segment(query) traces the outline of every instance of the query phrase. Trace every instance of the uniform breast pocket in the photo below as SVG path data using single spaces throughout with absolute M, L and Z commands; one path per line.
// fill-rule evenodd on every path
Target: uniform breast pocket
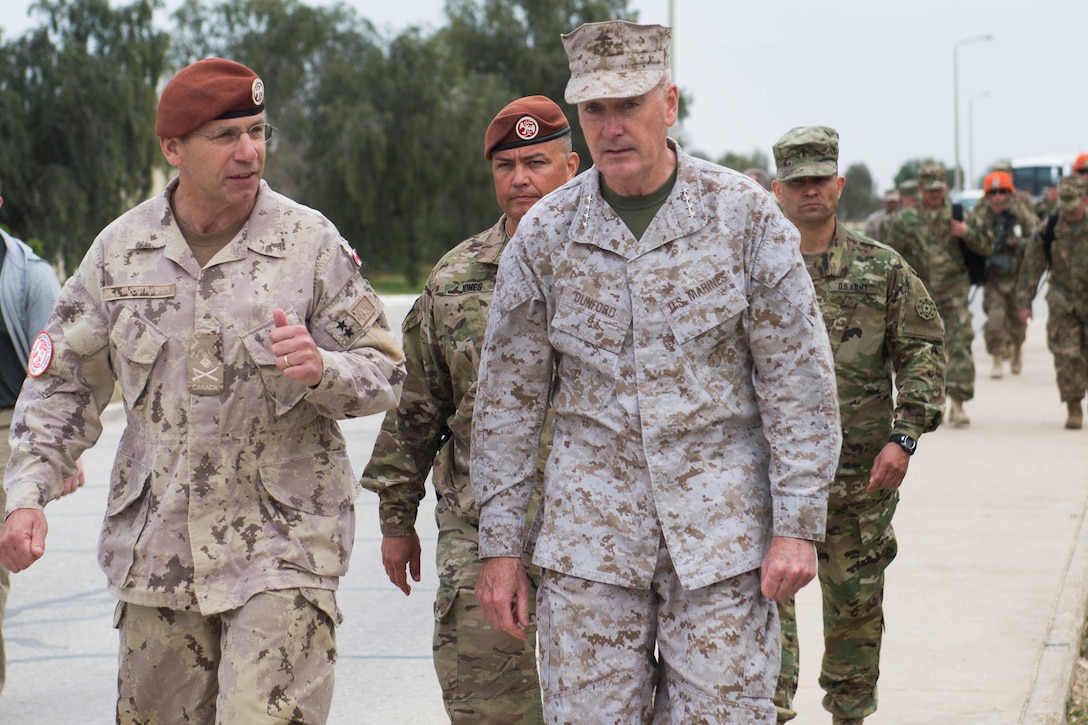
M 120 312 L 110 330 L 111 345 L 117 354 L 114 365 L 119 387 L 128 407 L 133 410 L 142 407 L 146 401 L 146 390 L 151 373 L 156 363 L 162 355 L 168 336 L 129 307 L 125 307 Z
M 629 312 L 615 307 L 602 306 L 610 314 L 600 313 L 568 300 L 559 300 L 551 325 L 551 342 L 559 356 L 559 365 L 563 368 L 561 376 L 566 388 L 560 391 L 567 403 L 577 402 L 579 407 L 588 406 L 593 409 L 599 408 L 613 395 L 618 370 L 620 353 L 625 345 L 630 328 L 631 317 Z
M 669 324 L 678 350 L 690 372 L 712 396 L 720 400 L 723 396 L 731 394 L 740 377 L 749 375 L 750 365 L 747 344 L 737 344 L 747 339 L 747 298 L 733 286 L 722 286 L 695 301 L 666 303 Z
M 273 325 L 269 322 L 243 335 L 243 343 L 249 356 L 259 371 L 271 412 L 277 416 L 282 416 L 296 406 L 305 396 L 307 389 L 302 383 L 286 377 L 277 365 L 276 360 L 271 351 L 270 333 Z

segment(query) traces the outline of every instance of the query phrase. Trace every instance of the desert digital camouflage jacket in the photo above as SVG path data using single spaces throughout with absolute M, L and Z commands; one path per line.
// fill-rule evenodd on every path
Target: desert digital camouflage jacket
M 101 434 L 100 415 L 118 384 L 128 420 L 114 463 L 98 556 L 114 596 L 139 605 L 178 608 L 196 606 L 204 615 L 236 608 L 260 591 L 299 587 L 325 593 L 316 603 L 328 612 L 331 592 L 346 571 L 354 537 L 354 501 L 359 491 L 336 419 L 379 413 L 394 406 L 404 377 L 403 355 L 387 324 L 381 302 L 359 272 L 354 253 L 325 217 L 272 191 L 263 181 L 250 219 L 236 237 L 201 270 L 177 226 L 169 202 L 176 180 L 162 193 L 121 216 L 100 234 L 59 298 L 47 328 L 54 345 L 53 361 L 41 377 L 29 379 L 17 404 L 11 430 L 13 454 L 6 473 L 9 509 L 40 508 L 58 495 L 75 459 Z M 290 322 L 305 323 L 322 353 L 325 377 L 313 390 L 283 375 L 271 353 L 269 336 L 276 307 L 286 310 Z
M 478 526 L 478 515 L 469 476 L 470 432 L 479 360 L 499 259 L 508 240 L 504 214 L 495 226 L 457 245 L 441 259 L 432 272 L 423 292 L 403 322 L 403 342 L 409 372 L 398 408 L 386 415 L 371 458 L 362 476 L 362 486 L 379 494 L 381 530 L 385 536 L 408 536 L 414 533 L 418 506 L 425 494 L 425 481 L 433 465 L 433 482 L 439 498 L 438 506 L 447 508 L 470 526 Z
M 1039 225 L 1025 251 L 1025 256 L 1017 283 L 1016 294 L 1017 308 L 1030 310 L 1043 274 L 1049 268 L 1046 298 L 1050 314 L 1076 314 L 1082 320 L 1088 320 L 1088 214 L 1078 222 L 1070 223 L 1060 213 L 1055 227 L 1048 265 L 1042 237 L 1047 225 L 1046 219 Z
M 900 253 L 919 275 L 935 300 L 942 301 L 962 296 L 966 298 L 970 288 L 970 280 L 959 240 L 951 235 L 952 206 L 948 202 L 936 209 L 927 209 L 921 204 L 899 211 L 894 217 L 887 230 L 887 239 L 881 240 Z M 992 250 L 992 241 L 976 237 L 971 237 L 964 240 L 968 248 L 980 255 L 987 256 Z
M 834 354 L 844 446 L 838 464 L 839 475 L 861 476 L 871 471 L 872 463 L 894 430 L 915 437 L 935 429 L 941 421 L 944 389 L 943 325 L 936 306 L 918 277 L 891 248 L 852 232 L 836 222 L 836 232 L 830 247 L 825 254 L 806 255 L 806 265 L 813 281 Z M 893 376 L 897 394 L 892 399 Z
M 676 186 L 639 241 L 600 195 L 600 175 L 594 167 L 538 202 L 523 220 L 502 257 L 481 365 L 471 456 L 474 489 L 481 506 L 480 556 L 517 556 L 534 472 L 537 439 L 550 403 L 554 417 L 554 440 L 545 475 L 542 525 L 533 560 L 541 566 L 595 581 L 646 588 L 652 580 L 662 536 L 681 582 L 687 588 L 703 586 L 759 567 L 772 535 L 820 540 L 824 533 L 827 497 L 841 442 L 831 352 L 810 279 L 800 258 L 796 229 L 783 217 L 769 194 L 744 176 L 678 152 Z

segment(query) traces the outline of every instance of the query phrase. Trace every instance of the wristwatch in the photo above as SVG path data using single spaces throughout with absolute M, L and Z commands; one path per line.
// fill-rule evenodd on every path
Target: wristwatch
M 908 455 L 913 455 L 917 448 L 917 441 L 910 436 L 902 433 L 895 433 L 890 436 L 889 442 L 895 443 L 901 446 Z

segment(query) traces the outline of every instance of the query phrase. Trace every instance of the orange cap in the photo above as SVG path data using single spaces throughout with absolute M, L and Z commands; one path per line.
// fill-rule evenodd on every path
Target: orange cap
M 984 179 L 983 190 L 987 192 L 998 189 L 1004 189 L 1010 192 L 1014 190 L 1012 178 L 1009 173 L 1001 171 L 997 171 L 989 173 Z
M 1076 159 L 1071 170 L 1075 173 L 1079 173 L 1082 169 L 1088 168 L 1088 153 L 1081 153 Z

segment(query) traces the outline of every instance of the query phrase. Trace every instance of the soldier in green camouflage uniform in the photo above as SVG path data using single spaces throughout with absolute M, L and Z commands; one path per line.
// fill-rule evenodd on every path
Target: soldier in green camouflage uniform
M 801 251 L 813 282 L 834 355 L 844 441 L 829 499 L 826 538 L 817 548 L 824 617 L 824 653 L 819 684 L 826 692 L 823 703 L 837 723 L 857 723 L 877 709 L 877 683 L 883 620 L 882 608 L 884 572 L 897 553 L 892 523 L 900 487 L 920 433 L 933 431 L 941 421 L 944 377 L 943 330 L 937 308 L 918 276 L 893 249 L 848 230 L 836 221 L 835 213 L 845 179 L 837 174 L 838 134 L 828 127 L 800 127 L 785 134 L 773 148 L 779 172 L 772 188 L 786 215 L 801 231 Z M 779 604 L 783 626 L 782 667 L 775 698 L 780 723 L 797 716 L 791 704 L 799 682 L 799 651 L 794 603 L 792 599 Z
M 930 164 L 919 169 L 919 185 L 922 190 L 922 203 L 899 213 L 890 226 L 886 243 L 901 254 L 918 273 L 938 307 L 945 329 L 946 389 L 949 400 L 948 421 L 957 426 L 968 425 L 971 421 L 963 409 L 963 402 L 972 399 L 974 392 L 975 369 L 971 349 L 974 333 L 967 299 L 971 284 L 960 243 L 962 239 L 975 254 L 988 256 L 992 250 L 992 243 L 980 238 L 965 239 L 967 223 L 952 219 L 952 208 L 945 195 L 946 187 L 944 168 L 938 164 Z
M 1016 296 L 1021 318 L 1025 324 L 1031 316 L 1031 306 L 1043 273 L 1049 268 L 1047 333 L 1048 345 L 1053 357 L 1061 400 L 1067 404 L 1066 429 L 1081 429 L 1083 424 L 1082 401 L 1088 387 L 1088 216 L 1084 177 L 1072 176 L 1062 180 L 1059 185 L 1058 212 L 1052 228 L 1053 238 L 1048 246 L 1046 241 L 1048 222 L 1040 225 L 1027 248 L 1017 284 Z
M 425 494 L 425 480 L 433 465 L 433 481 L 439 497 L 435 512 L 439 530 L 436 557 L 440 583 L 435 604 L 434 660 L 447 712 L 453 722 L 532 723 L 542 721 L 534 636 L 524 642 L 487 626 L 473 592 L 481 565 L 478 550 L 478 512 L 469 477 L 469 439 L 479 359 L 499 258 L 522 216 L 537 199 L 569 180 L 577 172 L 578 156 L 571 151 L 570 128 L 560 108 L 546 98 L 535 96 L 516 100 L 498 114 L 485 133 L 485 158 L 491 162 L 498 201 L 504 213 L 494 227 L 461 243 L 442 258 L 432 272 L 423 293 L 403 323 L 403 339 L 409 374 L 399 408 L 387 415 L 361 483 L 380 495 L 383 563 L 391 580 L 407 594 L 406 564 L 418 582 L 420 547 L 415 527 L 418 504 Z
M 987 350 L 994 362 L 990 377 L 999 380 L 1003 375 L 1003 361 L 1008 358 L 1012 374 L 1021 373 L 1022 359 L 1021 349 L 1025 339 L 1026 325 L 1020 321 L 1015 296 L 1016 281 L 1020 270 L 1026 241 L 1034 231 L 1036 224 L 1035 211 L 1016 196 L 1011 175 L 1002 171 L 994 171 L 986 176 L 983 186 L 985 195 L 968 215 L 968 228 L 965 239 L 992 246 L 994 251 L 986 261 L 987 276 L 983 289 L 983 308 L 986 315 L 984 338 Z

